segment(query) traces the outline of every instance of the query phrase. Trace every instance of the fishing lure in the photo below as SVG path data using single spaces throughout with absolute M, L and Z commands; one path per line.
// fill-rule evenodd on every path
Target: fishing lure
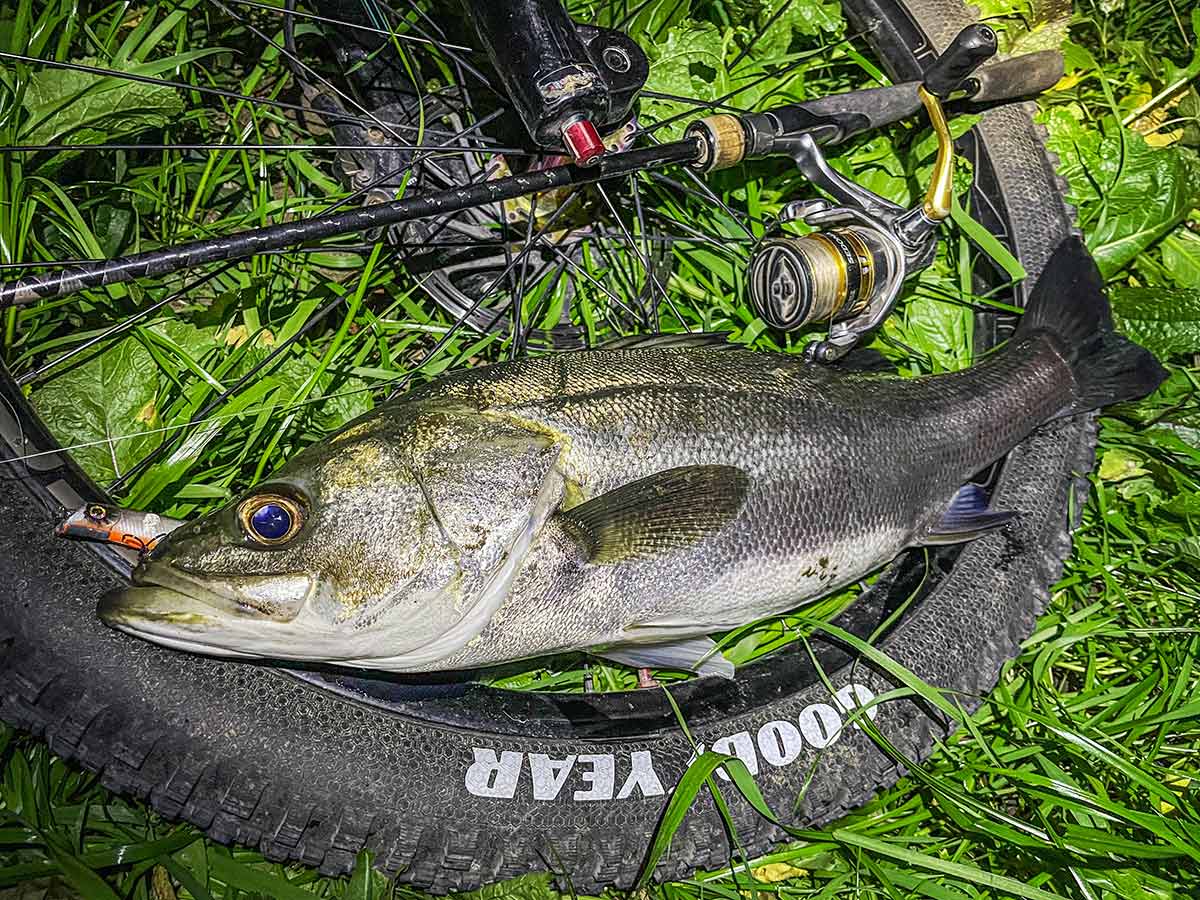
M 148 553 L 162 537 L 183 524 L 182 520 L 162 516 L 155 513 L 124 509 L 98 502 L 92 502 L 79 507 L 59 523 L 55 530 L 57 535 L 75 538 L 117 544 L 133 549 L 141 553 Z

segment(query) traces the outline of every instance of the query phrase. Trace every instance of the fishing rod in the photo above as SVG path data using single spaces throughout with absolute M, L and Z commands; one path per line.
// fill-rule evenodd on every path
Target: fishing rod
M 0 285 L 0 309 L 66 296 L 83 290 L 176 272 L 205 264 L 243 258 L 315 240 L 386 227 L 426 217 L 441 216 L 484 205 L 516 199 L 526 195 L 624 177 L 633 173 L 697 160 L 701 153 L 700 141 L 691 137 L 680 141 L 602 156 L 597 164 L 587 167 L 568 164 L 335 213 L 257 228 L 234 235 L 190 242 L 157 250 L 80 265 Z

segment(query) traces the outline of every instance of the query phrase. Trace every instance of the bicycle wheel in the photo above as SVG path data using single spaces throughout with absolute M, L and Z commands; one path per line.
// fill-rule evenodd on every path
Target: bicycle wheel
M 330 873 L 347 871 L 361 847 L 370 848 L 379 867 L 408 883 L 436 891 L 462 890 L 539 868 L 557 871 L 579 891 L 633 883 L 670 790 L 694 753 L 660 691 L 586 695 L 506 691 L 454 680 L 420 683 L 316 672 L 305 675 L 176 653 L 106 630 L 94 615 L 95 599 L 125 578 L 129 562 L 108 548 L 60 542 L 53 537 L 54 511 L 98 492 L 68 452 L 60 449 L 8 371 L 0 384 L 0 446 L 9 462 L 0 508 L 8 527 L 1 536 L 0 717 L 45 738 L 55 751 L 97 771 L 112 789 L 146 798 L 159 812 L 196 823 L 217 840 L 257 846 L 271 858 L 302 860 Z M 1094 444 L 1090 417 L 1076 417 L 1044 427 L 1009 455 L 996 476 L 995 503 L 1024 512 L 1010 541 L 994 536 L 928 555 L 911 553 L 895 563 L 834 622 L 864 639 L 901 610 L 876 645 L 930 682 L 969 697 L 988 691 L 1033 625 L 1070 546 L 1068 510 L 1083 497 Z M 813 636 L 814 658 L 794 644 L 742 669 L 732 683 L 701 678 L 669 688 L 698 741 L 745 758 L 769 804 L 808 825 L 834 820 L 898 778 L 903 768 L 858 730 L 842 727 L 848 706 L 893 688 L 888 676 L 833 641 Z M 987 112 L 965 141 L 976 177 L 976 214 L 1014 250 L 1033 280 L 1071 225 L 1053 168 L 1027 109 L 1010 105 Z M 843 7 L 894 79 L 913 78 L 971 17 L 958 0 L 848 0 Z M 727 861 L 726 830 L 711 798 L 699 798 L 655 874 L 663 879 Z M 923 759 L 950 725 L 908 699 L 876 706 L 875 724 L 907 758 Z M 785 836 L 736 797 L 729 799 L 742 846 L 753 855 Z M 986 348 L 1004 333 L 1004 319 L 981 314 L 976 327 L 976 346 Z

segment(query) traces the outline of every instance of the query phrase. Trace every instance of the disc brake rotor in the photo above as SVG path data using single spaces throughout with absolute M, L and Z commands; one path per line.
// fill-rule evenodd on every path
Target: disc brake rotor
M 588 278 L 585 244 L 610 240 L 622 230 L 595 189 L 562 188 L 531 197 L 485 205 L 436 219 L 412 221 L 390 228 L 384 238 L 427 296 L 448 313 L 476 331 L 507 336 L 513 331 L 513 296 L 538 291 L 540 301 L 522 311 L 521 343 L 553 349 L 573 349 L 585 346 L 585 331 L 571 319 L 578 277 Z M 466 91 L 439 96 L 425 92 L 392 69 L 386 73 L 388 103 L 373 108 L 370 115 L 378 124 L 345 115 L 344 105 L 325 91 L 306 90 L 307 103 L 322 119 L 337 144 L 353 148 L 337 153 L 338 174 L 363 204 L 388 202 L 399 194 L 416 195 L 563 165 L 570 160 L 564 156 L 531 153 L 516 155 L 482 153 L 468 122 L 475 120 Z M 654 280 L 663 283 L 670 272 L 670 248 L 651 244 L 639 249 L 633 270 L 641 283 L 634 292 L 644 306 Z M 609 152 L 630 148 L 637 130 L 636 117 L 603 138 Z M 370 79 L 371 89 L 359 94 L 381 99 L 380 73 L 345 52 L 354 64 L 357 79 Z M 413 150 L 405 143 L 428 129 L 440 137 L 418 143 L 444 143 L 447 151 Z M 619 290 L 617 282 L 598 282 L 600 289 Z M 620 197 L 608 194 L 620 212 Z

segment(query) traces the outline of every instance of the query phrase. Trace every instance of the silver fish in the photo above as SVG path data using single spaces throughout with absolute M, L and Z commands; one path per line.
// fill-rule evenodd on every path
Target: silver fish
M 1098 271 L 1078 239 L 1057 249 L 1012 341 L 967 371 L 913 379 L 833 371 L 790 356 L 713 347 L 687 338 L 524 360 L 456 373 L 375 410 L 289 461 L 281 470 L 227 507 L 172 532 L 135 571 L 136 586 L 104 599 L 99 612 L 110 625 L 166 645 L 211 654 L 316 661 L 402 672 L 473 668 L 558 652 L 583 650 L 626 662 L 731 675 L 733 669 L 706 635 L 794 608 L 862 578 L 908 546 L 961 541 L 1002 525 L 1017 511 L 993 510 L 970 478 L 1051 418 L 1147 394 L 1165 375 L 1150 353 L 1114 334 Z

